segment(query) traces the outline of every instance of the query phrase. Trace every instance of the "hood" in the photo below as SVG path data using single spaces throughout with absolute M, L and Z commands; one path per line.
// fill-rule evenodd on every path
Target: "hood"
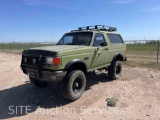
M 77 49 L 81 48 L 85 48 L 89 46 L 85 46 L 73 45 L 54 45 L 52 46 L 47 46 L 32 48 L 29 49 L 32 50 L 41 50 L 50 51 L 59 52 L 64 51 Z

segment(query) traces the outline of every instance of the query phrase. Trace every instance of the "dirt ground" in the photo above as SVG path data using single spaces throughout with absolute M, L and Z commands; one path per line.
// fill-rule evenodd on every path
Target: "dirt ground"
M 64 99 L 60 94 L 59 85 L 54 83 L 50 83 L 47 87 L 41 88 L 36 87 L 29 82 L 28 76 L 24 75 L 20 69 L 21 56 L 18 54 L 4 53 L 0 53 L 0 119 L 31 120 L 37 119 L 38 120 L 44 119 L 65 120 L 107 120 L 105 119 L 112 120 L 160 120 L 160 113 L 159 115 L 160 107 L 160 71 L 150 69 L 135 67 L 123 66 L 123 72 L 121 78 L 117 80 L 112 81 L 108 78 L 106 74 L 102 74 L 97 76 L 92 74 L 87 75 L 87 86 L 85 91 L 82 97 L 78 100 L 74 102 L 70 102 Z M 107 106 L 106 98 L 111 98 L 113 97 L 118 99 L 117 103 L 115 107 L 111 107 Z

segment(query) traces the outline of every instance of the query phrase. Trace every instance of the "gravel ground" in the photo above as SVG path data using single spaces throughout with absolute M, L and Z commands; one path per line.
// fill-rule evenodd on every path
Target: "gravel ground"
M 160 119 L 160 113 L 159 115 L 160 107 L 160 71 L 155 70 L 136 67 L 132 67 L 126 66 L 123 67 L 123 73 L 120 79 L 113 81 L 109 80 L 106 74 L 102 74 L 97 76 L 93 74 L 87 75 L 87 86 L 85 91 L 82 97 L 78 100 L 74 102 L 70 102 L 64 99 L 60 94 L 59 85 L 54 83 L 50 83 L 47 87 L 40 88 L 36 87 L 29 82 L 28 76 L 24 75 L 20 69 L 21 56 L 18 54 L 4 53 L 0 53 L 0 119 L 5 119 L 26 120 L 30 119 L 32 120 L 37 119 L 39 120 L 44 119 L 48 119 L 61 120 L 59 119 L 68 120 L 86 120 L 90 119 L 95 120 L 99 119 L 104 120 L 108 119 L 121 120 L 144 120 L 156 120 Z M 111 107 L 107 106 L 106 98 L 113 98 L 117 99 L 117 103 L 115 107 Z

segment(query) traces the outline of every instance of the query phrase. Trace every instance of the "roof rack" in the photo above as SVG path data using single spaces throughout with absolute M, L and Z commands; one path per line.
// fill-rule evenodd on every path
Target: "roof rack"
M 116 29 L 118 28 L 109 26 L 101 25 L 93 25 L 93 26 L 79 27 L 78 30 L 73 30 L 70 32 L 79 31 L 100 31 L 98 32 L 102 31 L 106 31 L 113 32 L 118 30 Z

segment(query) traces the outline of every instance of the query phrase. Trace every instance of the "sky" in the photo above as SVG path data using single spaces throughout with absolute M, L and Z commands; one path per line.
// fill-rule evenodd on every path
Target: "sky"
M 0 0 L 0 42 L 46 42 L 44 41 L 51 42 L 57 42 L 62 36 L 65 33 L 83 26 L 94 25 L 100 24 L 112 26 L 117 28 L 117 32 L 121 34 L 126 40 L 130 40 L 134 38 L 140 39 L 141 38 L 143 39 L 151 37 L 160 38 L 160 0 Z

